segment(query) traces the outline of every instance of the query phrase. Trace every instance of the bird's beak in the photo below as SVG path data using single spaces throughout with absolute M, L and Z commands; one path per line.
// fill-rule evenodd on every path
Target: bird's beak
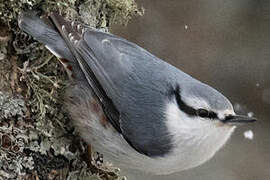
M 223 120 L 220 120 L 224 123 L 234 124 L 245 123 L 252 123 L 256 121 L 257 121 L 257 119 L 253 117 L 244 116 L 240 115 L 232 115 L 227 117 Z

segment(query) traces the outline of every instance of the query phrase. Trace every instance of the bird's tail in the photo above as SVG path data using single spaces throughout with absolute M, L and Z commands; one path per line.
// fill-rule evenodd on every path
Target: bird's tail
M 30 11 L 32 12 L 28 12 L 22 13 L 19 17 L 18 24 L 20 28 L 21 29 L 32 36 L 33 37 L 40 42 L 46 45 L 50 45 L 50 44 L 54 43 L 59 40 L 60 35 L 50 22 L 48 19 L 42 19 L 35 14 L 37 13 Z
M 46 18 L 41 19 L 40 17 L 35 14 L 37 13 L 30 11 L 32 12 L 26 12 L 21 14 L 18 21 L 19 26 L 22 30 L 31 35 L 35 39 L 40 42 L 44 44 L 60 61 L 63 65 L 67 72 L 70 78 L 80 78 L 84 77 L 82 72 L 79 67 L 78 63 L 67 45 L 63 38 L 59 32 L 51 22 L 50 19 Z

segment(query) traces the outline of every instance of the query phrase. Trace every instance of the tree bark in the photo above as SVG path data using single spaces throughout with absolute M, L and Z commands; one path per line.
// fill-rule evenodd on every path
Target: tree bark
M 91 152 L 89 146 L 84 143 L 77 135 L 64 108 L 62 106 L 61 95 L 62 95 L 68 80 L 66 75 L 61 65 L 53 55 L 41 44 L 33 40 L 33 38 L 21 31 L 18 27 L 17 20 L 20 13 L 29 9 L 34 10 L 43 15 L 52 10 L 59 11 L 68 18 L 76 19 L 85 23 L 95 28 L 104 29 L 106 32 L 112 24 L 117 23 L 126 24 L 131 17 L 143 13 L 138 9 L 134 0 L 39 0 L 16 0 L 12 1 L 0 0 L 0 117 L 0 179 L 92 179 L 123 179 L 119 174 L 119 169 L 103 162 L 100 154 Z

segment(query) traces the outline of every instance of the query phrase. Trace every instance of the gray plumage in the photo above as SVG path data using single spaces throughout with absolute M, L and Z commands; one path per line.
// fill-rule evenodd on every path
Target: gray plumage
M 82 58 L 94 73 L 97 79 L 108 96 L 113 102 L 120 114 L 119 119 L 113 119 L 122 132 L 125 138 L 139 151 L 150 156 L 160 156 L 169 152 L 172 146 L 168 131 L 165 125 L 165 121 L 164 112 L 159 110 L 165 108 L 166 101 L 169 101 L 168 94 L 171 89 L 179 85 L 183 93 L 189 92 L 188 96 L 198 96 L 211 101 L 207 102 L 215 109 L 225 109 L 231 106 L 228 100 L 222 95 L 210 87 L 198 81 L 171 65 L 156 57 L 137 45 L 114 35 L 87 28 L 86 32 L 82 36 L 76 45 L 72 44 L 73 48 Z M 39 18 L 30 14 L 26 14 L 21 21 L 20 27 L 62 57 L 71 61 L 77 64 L 74 57 L 59 32 L 51 26 L 47 25 Z M 218 103 L 225 100 L 229 104 Z M 84 75 L 89 77 L 89 74 Z
M 77 22 L 69 22 L 54 12 L 50 16 L 53 27 L 34 15 L 26 13 L 19 20 L 20 28 L 30 34 L 39 41 L 43 43 L 57 56 L 68 60 L 72 67 L 75 85 L 67 94 L 76 102 L 70 105 L 70 111 L 77 127 L 81 128 L 84 138 L 94 140 L 95 138 L 89 135 L 91 130 L 91 119 L 86 118 L 89 117 L 102 119 L 103 115 L 97 114 L 93 117 L 95 100 L 101 106 L 106 118 L 118 133 L 113 135 L 109 132 L 104 134 L 105 141 L 100 147 L 106 146 L 105 144 L 119 135 L 125 139 L 119 138 L 105 148 L 117 151 L 126 159 L 125 151 L 130 152 L 130 157 L 136 157 L 137 161 L 122 160 L 138 169 L 142 169 L 140 162 L 148 165 L 148 171 L 158 171 L 166 173 L 176 171 L 178 165 L 181 170 L 196 166 L 212 157 L 217 150 L 226 142 L 233 130 L 234 126 L 217 126 L 210 123 L 216 121 L 233 122 L 234 110 L 228 99 L 211 87 L 195 79 L 171 65 L 156 57 L 137 45 L 114 35 L 98 31 Z M 113 144 L 122 145 L 124 140 L 134 149 L 141 154 L 134 153 L 129 149 L 110 148 Z M 167 161 L 156 163 L 155 158 L 164 158 L 171 162 L 168 166 Z M 196 152 L 196 147 L 210 147 L 206 154 L 201 148 Z M 209 136 L 205 134 L 207 126 L 212 128 Z M 207 108 L 206 113 L 200 115 L 200 108 Z M 147 155 L 150 159 L 143 159 L 141 155 Z M 188 143 L 185 136 L 192 137 Z M 84 109 L 82 113 L 78 112 L 80 108 Z M 177 103 L 179 109 L 175 109 Z M 176 159 L 175 154 L 180 155 Z M 186 147 L 192 148 L 187 151 Z M 88 115 L 87 108 L 90 110 Z M 202 137 L 193 136 L 194 134 Z M 209 145 L 216 144 L 216 146 Z

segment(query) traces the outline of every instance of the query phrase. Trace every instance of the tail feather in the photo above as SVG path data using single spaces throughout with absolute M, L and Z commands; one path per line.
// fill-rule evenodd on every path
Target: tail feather
M 80 79 L 84 78 L 84 76 L 75 58 L 72 54 L 66 43 L 59 32 L 58 31 L 48 18 L 45 18 L 41 19 L 41 18 L 37 16 L 35 12 L 28 12 L 21 14 L 18 21 L 19 27 L 24 31 L 29 34 L 38 41 L 44 44 L 45 44 L 46 48 L 50 50 L 60 61 L 62 63 L 70 78 L 71 79 L 75 78 Z
M 27 12 L 22 14 L 21 14 L 18 21 L 18 24 L 21 29 L 26 32 L 32 36 L 37 40 L 42 43 L 47 45 L 48 44 L 54 43 L 59 40 L 60 35 L 57 31 L 53 26 L 48 23 L 50 22 L 45 20 L 47 19 L 42 19 L 37 16 L 35 12 Z

